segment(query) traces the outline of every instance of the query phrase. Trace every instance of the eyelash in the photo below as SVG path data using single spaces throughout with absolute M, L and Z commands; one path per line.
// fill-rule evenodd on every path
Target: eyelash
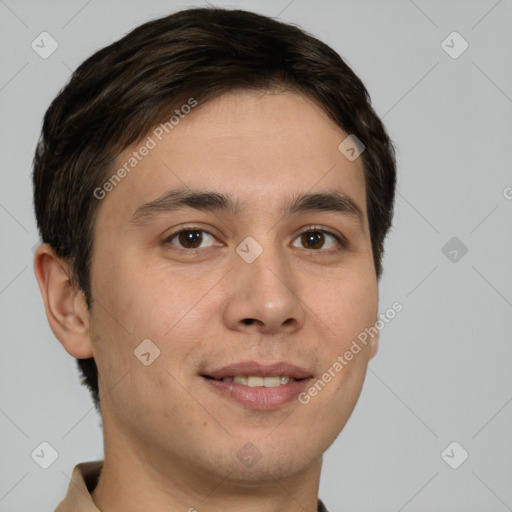
M 323 233 L 331 236 L 338 242 L 339 246 L 338 248 L 332 248 L 327 250 L 317 249 L 304 249 L 314 252 L 321 252 L 328 253 L 337 252 L 347 247 L 348 243 L 346 239 L 342 236 L 316 225 L 309 225 L 302 232 L 298 234 L 295 240 L 306 233 L 315 232 Z M 216 239 L 216 237 L 208 231 L 196 226 L 186 226 L 168 236 L 163 240 L 163 244 L 165 245 L 169 244 L 174 246 L 177 250 L 189 253 L 194 253 L 205 250 L 211 247 L 190 249 L 176 246 L 170 241 L 182 232 L 197 231 L 206 233 Z

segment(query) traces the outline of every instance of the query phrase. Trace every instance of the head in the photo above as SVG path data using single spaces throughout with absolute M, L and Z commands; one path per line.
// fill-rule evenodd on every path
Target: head
M 43 245 L 36 251 L 35 266 L 51 328 L 78 364 L 98 410 L 129 439 L 138 438 L 149 454 L 167 450 L 186 464 L 190 452 L 212 468 L 228 464 L 228 447 L 254 443 L 286 417 L 283 408 L 272 411 L 245 410 L 211 389 L 205 380 L 220 367 L 245 359 L 272 363 L 283 358 L 305 368 L 314 381 L 346 351 L 359 333 L 377 320 L 378 292 L 385 238 L 391 226 L 395 188 L 395 160 L 392 144 L 361 81 L 333 49 L 296 27 L 243 10 L 189 9 L 144 24 L 83 62 L 47 110 L 35 157 L 33 177 L 35 211 Z M 303 442 L 301 430 L 307 423 L 313 437 L 301 457 L 306 465 L 330 445 L 351 414 L 362 387 L 368 360 L 377 352 L 377 336 L 309 404 L 286 404 L 293 411 L 287 426 L 262 439 L 260 449 L 283 471 L 292 464 L 293 446 Z M 338 148 L 349 135 L 364 143 L 364 152 L 352 160 Z M 202 440 L 215 437 L 217 449 L 205 455 Z M 139 352 L 150 353 L 151 365 L 142 364 Z M 172 445 L 176 434 L 183 440 L 183 449 Z M 212 399 L 213 411 L 204 408 Z M 244 250 L 255 258 L 243 258 Z

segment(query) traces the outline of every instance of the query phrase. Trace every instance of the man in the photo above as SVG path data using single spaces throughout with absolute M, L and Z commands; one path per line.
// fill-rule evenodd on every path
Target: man
M 34 267 L 51 328 L 67 352 L 76 358 L 103 422 L 105 459 L 76 465 L 67 495 L 56 511 L 137 511 L 190 510 L 325 511 L 318 495 L 322 456 L 347 423 L 361 391 L 368 363 L 377 351 L 378 334 L 367 330 L 376 323 L 384 239 L 391 225 L 395 187 L 394 149 L 361 81 L 331 48 L 297 28 L 244 10 L 190 9 L 146 23 L 85 61 L 48 109 L 34 161 L 34 202 L 42 242 L 35 254 Z M 365 340 L 353 351 L 354 339 Z

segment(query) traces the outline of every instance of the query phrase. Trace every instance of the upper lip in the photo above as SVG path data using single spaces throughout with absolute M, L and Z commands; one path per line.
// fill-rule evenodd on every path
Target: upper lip
M 239 362 L 241 363 L 231 364 L 223 367 L 206 373 L 203 375 L 219 379 L 226 377 L 243 376 L 259 376 L 263 377 L 276 376 L 284 376 L 297 379 L 309 378 L 312 375 L 305 369 L 287 362 L 279 362 L 269 365 L 261 364 L 254 361 Z

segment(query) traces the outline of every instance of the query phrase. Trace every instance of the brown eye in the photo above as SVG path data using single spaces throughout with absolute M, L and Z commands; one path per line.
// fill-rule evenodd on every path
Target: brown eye
M 318 231 L 306 232 L 301 235 L 301 241 L 306 248 L 321 249 L 325 242 L 323 232 Z
M 196 249 L 201 248 L 201 244 L 205 241 L 205 237 L 210 237 L 211 239 L 215 239 L 211 234 L 201 229 L 188 229 L 186 230 L 182 230 L 169 236 L 165 242 L 170 243 L 179 247 L 183 249 L 188 249 L 192 250 Z M 177 240 L 177 243 L 173 243 L 173 240 Z
M 299 236 L 301 245 L 303 248 L 315 250 L 326 249 L 326 250 L 336 248 L 345 247 L 345 243 L 342 238 L 334 234 L 324 230 L 315 229 L 311 229 L 305 231 Z M 333 240 L 335 242 L 329 242 L 329 240 Z

